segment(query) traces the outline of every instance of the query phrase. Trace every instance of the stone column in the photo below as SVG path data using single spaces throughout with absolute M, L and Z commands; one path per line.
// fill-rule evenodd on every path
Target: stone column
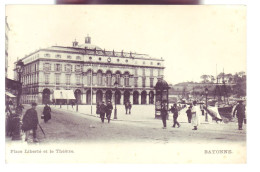
M 133 104 L 133 92 L 130 92 L 130 96 L 129 101 L 130 99 L 131 104 Z
M 141 94 L 139 94 L 139 98 L 138 96 L 139 102 L 137 103 L 141 104 Z
M 149 104 L 149 92 L 147 92 L 146 103 L 147 104 Z
M 82 104 L 86 104 L 86 93 L 82 92 Z

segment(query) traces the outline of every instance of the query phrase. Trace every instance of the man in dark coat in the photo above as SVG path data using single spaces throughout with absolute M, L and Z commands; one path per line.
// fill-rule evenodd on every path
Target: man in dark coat
M 100 116 L 102 123 L 104 123 L 104 119 L 106 111 L 106 105 L 104 103 L 106 102 L 102 101 L 102 104 L 100 106 Z
M 191 123 L 192 114 L 191 113 L 191 107 L 193 106 L 188 107 L 188 110 L 186 111 L 188 119 L 188 122 Z
M 180 125 L 177 120 L 178 116 L 178 110 L 176 102 L 172 108 L 171 107 L 171 111 L 173 114 L 173 126 L 171 126 L 175 128 L 175 127 L 177 124 L 179 129 Z
M 110 100 L 109 100 L 106 107 L 106 116 L 108 120 L 108 123 L 110 123 L 111 114 L 113 109 L 113 107 Z
M 129 114 L 131 114 L 131 110 L 132 106 L 131 102 L 129 100 Z
M 167 106 L 166 102 L 164 102 L 162 103 L 161 116 L 163 124 L 163 129 L 166 129 L 167 125 L 166 126 L 166 121 L 168 113 Z
M 34 142 L 38 142 L 37 137 L 36 139 L 36 134 L 37 126 L 39 122 L 38 120 L 37 111 L 35 110 L 37 105 L 36 103 L 32 103 L 32 108 L 27 110 L 24 116 L 23 115 L 22 123 L 23 121 L 22 130 L 25 131 L 26 137 L 25 136 L 25 141 L 29 140 L 28 139 L 29 134 L 30 130 L 33 130 L 33 140 Z
M 47 123 L 47 121 L 51 119 L 51 108 L 46 104 L 43 111 L 44 118 L 44 122 Z
M 244 118 L 245 118 L 245 106 L 243 105 L 243 101 L 241 100 L 237 102 L 240 104 L 237 105 L 233 113 L 233 117 L 235 117 L 235 115 L 237 116 L 238 120 L 238 129 L 241 130 L 242 130 Z

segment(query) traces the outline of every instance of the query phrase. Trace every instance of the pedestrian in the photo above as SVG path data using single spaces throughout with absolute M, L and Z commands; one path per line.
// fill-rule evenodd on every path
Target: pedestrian
M 113 109 L 113 105 L 112 105 L 110 100 L 109 99 L 106 107 L 106 117 L 108 121 L 109 124 L 110 122 L 111 114 Z
M 22 126 L 22 130 L 25 132 L 26 138 L 25 136 L 25 141 L 27 141 L 29 136 L 29 133 L 32 129 L 33 131 L 33 140 L 34 142 L 38 142 L 38 140 L 36 136 L 37 127 L 39 123 L 38 118 L 37 112 L 36 109 L 37 104 L 36 103 L 32 103 L 32 108 L 27 110 L 23 117 L 22 122 L 23 122 Z
M 242 130 L 243 124 L 243 122 L 245 118 L 245 106 L 243 104 L 243 100 L 239 100 L 238 103 L 238 104 L 234 110 L 233 115 L 234 118 L 235 116 L 235 114 L 238 119 L 238 130 Z
M 47 121 L 51 119 L 51 110 L 50 105 L 49 107 L 47 103 L 44 108 L 43 113 L 44 117 L 43 118 L 45 123 L 49 122 Z
M 178 108 L 176 103 L 173 104 L 175 105 L 171 107 L 171 111 L 173 114 L 173 126 L 172 126 L 174 129 L 177 124 L 179 129 L 180 125 L 178 121 L 177 122 L 178 114 Z
M 129 100 L 129 114 L 131 114 L 131 110 L 132 106 L 131 102 Z
M 104 101 L 102 101 L 102 104 L 100 106 L 100 114 L 101 122 L 104 123 L 104 121 L 106 110 L 106 106 Z
M 186 111 L 188 119 L 188 123 L 191 123 L 191 119 L 192 117 L 191 110 L 192 106 L 191 104 L 188 108 L 188 110 Z
M 71 103 L 72 109 L 74 109 L 75 102 L 73 100 Z
M 163 129 L 166 129 L 167 126 L 166 121 L 168 113 L 167 107 L 167 103 L 165 101 L 163 102 L 162 103 L 161 116 L 163 124 Z
M 191 109 L 192 118 L 191 119 L 192 126 L 194 127 L 193 130 L 197 130 L 198 129 L 198 125 L 200 124 L 199 114 L 201 113 L 200 107 L 197 106 L 197 102 L 195 101 L 193 101 L 193 105 Z
M 128 114 L 129 104 L 129 102 L 127 100 L 125 103 L 125 108 L 126 114 Z

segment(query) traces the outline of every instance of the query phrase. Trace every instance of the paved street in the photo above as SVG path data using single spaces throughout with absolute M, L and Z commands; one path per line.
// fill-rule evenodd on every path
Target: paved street
M 239 131 L 236 123 L 221 124 L 211 123 L 204 123 L 200 125 L 198 131 L 193 131 L 190 123 L 182 122 L 180 128 L 172 128 L 172 116 L 167 122 L 168 129 L 162 129 L 162 124 L 161 120 L 150 119 L 145 121 L 141 120 L 136 120 L 119 119 L 122 117 L 127 115 L 121 114 L 119 109 L 118 120 L 112 120 L 110 124 L 106 123 L 102 124 L 99 118 L 94 115 L 85 114 L 52 106 L 52 118 L 48 123 L 44 123 L 40 116 L 42 112 L 43 106 L 38 106 L 37 109 L 41 126 L 45 132 L 46 136 L 45 138 L 40 129 L 37 130 L 37 136 L 40 142 L 39 142 L 38 146 L 61 145 L 73 145 L 69 147 L 77 150 L 76 145 L 93 145 L 94 147 L 88 147 L 84 146 L 84 151 L 82 149 L 78 152 L 85 151 L 84 156 L 88 156 L 82 162 L 120 162 L 117 158 L 124 154 L 126 155 L 131 154 L 128 158 L 120 161 L 125 162 L 137 162 L 136 157 L 132 157 L 132 151 L 144 158 L 137 161 L 148 163 L 153 162 L 146 157 L 150 157 L 146 150 L 149 146 L 149 152 L 153 150 L 158 153 L 162 150 L 165 154 L 169 151 L 172 152 L 172 156 L 177 156 L 178 152 L 186 152 L 187 157 L 191 156 L 190 159 L 193 159 L 190 163 L 195 162 L 200 162 L 199 159 L 195 161 L 192 157 L 199 153 L 204 156 L 204 150 L 211 149 L 229 149 L 236 153 L 230 157 L 230 161 L 228 158 L 222 163 L 235 162 L 245 162 L 246 138 L 246 129 Z M 177 159 L 171 160 L 167 159 L 163 160 L 158 157 L 154 157 L 157 162 L 168 163 L 182 161 Z M 94 158 L 90 152 L 97 154 L 102 154 L 102 159 Z M 203 162 L 209 162 L 214 163 L 213 159 L 208 159 L 205 156 Z M 114 153 L 118 153 L 116 157 L 110 159 L 111 150 Z M 112 146 L 106 146 L 110 149 L 104 149 L 104 145 L 114 145 Z M 30 142 L 26 145 L 36 145 Z M 106 159 L 103 154 L 108 154 Z M 13 145 L 15 141 L 10 141 Z M 130 145 L 140 145 L 135 147 Z M 134 114 L 130 117 L 134 118 Z M 240 153 L 240 157 L 236 155 Z

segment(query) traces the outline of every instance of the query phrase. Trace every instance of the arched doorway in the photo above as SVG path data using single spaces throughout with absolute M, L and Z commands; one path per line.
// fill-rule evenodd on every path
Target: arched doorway
M 113 101 L 111 100 L 112 98 L 112 91 L 111 90 L 107 90 L 105 94 L 105 100 L 107 104 L 108 100 Z
M 121 97 L 121 93 L 118 89 L 115 93 L 116 104 L 120 104 Z
M 142 91 L 141 96 L 141 104 L 146 104 L 146 101 L 147 95 L 146 91 Z
M 96 95 L 96 102 L 97 104 L 101 104 L 102 102 L 103 94 L 101 90 L 97 90 Z
M 91 90 L 88 90 L 86 93 L 86 104 L 91 104 Z
M 78 89 L 76 89 L 74 93 L 76 100 L 77 103 L 80 104 L 81 104 L 81 91 Z
M 139 92 L 138 91 L 134 91 L 133 94 L 133 104 L 139 104 Z
M 42 103 L 45 104 L 46 104 L 50 103 L 50 90 L 46 88 L 45 88 L 42 93 L 43 94 L 42 97 Z
M 124 105 L 125 103 L 130 101 L 130 92 L 128 91 L 124 91 Z
M 155 92 L 151 91 L 149 93 L 149 104 L 154 104 L 154 93 Z

